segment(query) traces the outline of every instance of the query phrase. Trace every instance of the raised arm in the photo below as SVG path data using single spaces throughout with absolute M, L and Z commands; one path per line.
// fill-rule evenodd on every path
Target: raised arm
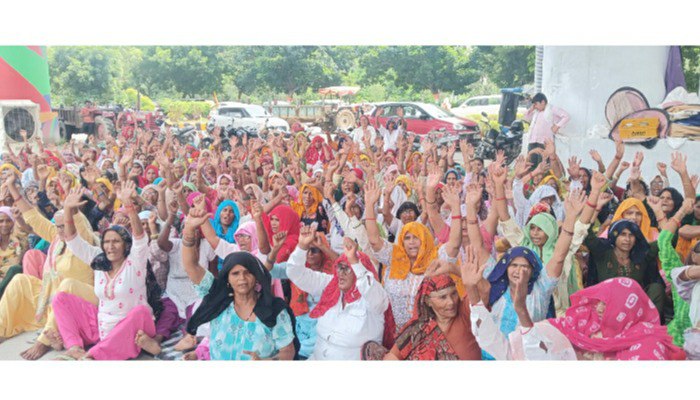
M 251 215 L 256 225 L 257 236 L 259 249 L 262 254 L 268 254 L 271 249 L 270 242 L 263 222 L 262 215 L 263 214 L 262 207 L 258 201 L 251 199 Z
M 389 305 L 389 299 L 387 293 L 380 283 L 376 280 L 372 273 L 365 268 L 360 261 L 358 253 L 358 244 L 354 241 L 346 237 L 343 244 L 345 254 L 356 277 L 356 287 L 367 304 L 375 313 L 379 314 L 385 312 Z
M 684 197 L 687 198 L 695 198 L 696 194 L 695 191 L 695 187 L 693 184 L 690 176 L 687 169 L 687 156 L 680 152 L 673 152 L 672 155 L 672 160 L 671 165 L 672 169 L 678 173 L 681 179 L 683 185 Z
M 580 190 L 575 190 L 569 194 L 564 204 L 566 216 L 559 235 L 552 257 L 547 263 L 546 268 L 548 276 L 552 278 L 559 278 L 562 272 L 564 261 L 569 249 L 573 236 L 575 222 L 584 205 L 585 199 L 585 193 Z
M 136 186 L 130 179 L 122 185 L 120 189 L 117 189 L 117 195 L 122 202 L 129 218 L 134 239 L 140 239 L 144 234 L 143 228 L 133 203 L 133 199 L 137 197 L 135 188 Z
M 581 223 L 586 224 L 590 224 L 593 220 L 594 216 L 600 211 L 598 203 L 602 188 L 605 186 L 606 181 L 604 176 L 599 171 L 594 171 L 590 184 L 591 184 L 591 191 L 586 202 L 580 218 Z
M 196 238 L 196 227 L 202 224 L 204 220 L 208 219 L 208 212 L 201 210 L 192 208 L 188 216 L 185 220 L 185 226 L 183 230 L 182 247 L 183 266 L 190 280 L 195 284 L 200 284 L 206 273 L 206 266 L 202 266 L 198 265 L 198 250 L 196 247 L 199 241 Z
M 157 243 L 160 249 L 169 253 L 172 249 L 173 245 L 170 239 L 170 235 L 171 229 L 177 215 L 178 208 L 177 207 L 177 202 L 173 201 L 168 207 L 168 216 L 162 229 L 157 240 Z
M 436 190 L 442 176 L 442 174 L 436 166 L 432 166 L 426 182 L 426 192 L 425 190 L 427 208 L 428 218 L 433 231 L 437 233 L 442 231 L 446 226 L 445 222 L 442 219 L 439 212 L 439 207 L 437 201 L 437 197 Z M 443 191 L 447 188 L 444 186 Z
M 380 191 L 377 184 L 374 180 L 369 180 L 365 188 L 365 225 L 371 247 L 376 252 L 380 252 L 384 245 L 384 242 L 380 236 L 380 233 L 377 225 L 375 207 L 379 197 Z
M 615 147 L 616 151 L 615 155 L 613 159 L 605 171 L 605 176 L 608 181 L 612 180 L 613 176 L 617 169 L 624 155 L 625 149 L 624 144 L 619 139 L 615 141 Z
M 449 206 L 451 210 L 451 223 L 449 227 L 450 231 L 448 240 L 445 245 L 447 255 L 452 258 L 457 257 L 459 253 L 462 240 L 462 219 L 460 207 L 459 189 L 446 185 L 443 189 L 442 194 L 445 201 Z

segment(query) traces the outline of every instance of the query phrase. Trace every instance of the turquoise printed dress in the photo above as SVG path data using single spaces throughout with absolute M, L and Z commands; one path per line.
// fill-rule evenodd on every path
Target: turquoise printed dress
M 257 352 L 261 358 L 269 358 L 275 356 L 280 350 L 293 342 L 294 336 L 290 315 L 285 311 L 281 312 L 277 315 L 276 325 L 272 328 L 268 327 L 257 319 L 253 321 L 246 321 L 239 317 L 234 309 L 234 304 L 232 303 L 227 309 L 210 322 L 210 332 L 209 343 L 211 360 L 248 360 L 252 358 L 243 352 Z M 195 286 L 198 295 L 203 298 L 208 292 L 214 281 L 214 277 L 208 270 L 200 284 Z

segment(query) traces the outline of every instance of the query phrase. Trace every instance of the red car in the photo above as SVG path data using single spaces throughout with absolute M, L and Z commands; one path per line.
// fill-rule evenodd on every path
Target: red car
M 393 117 L 396 118 L 402 115 L 407 124 L 406 130 L 421 135 L 427 134 L 432 131 L 444 131 L 448 136 L 457 135 L 463 135 L 479 133 L 479 127 L 477 123 L 471 120 L 459 117 L 433 104 L 414 102 L 388 102 L 384 103 L 375 103 L 375 106 L 370 113 L 370 121 L 372 125 L 386 126 L 387 121 Z M 381 114 L 378 110 L 382 110 Z

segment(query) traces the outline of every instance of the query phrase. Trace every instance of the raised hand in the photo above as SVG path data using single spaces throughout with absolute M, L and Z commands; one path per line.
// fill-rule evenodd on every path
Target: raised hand
M 596 169 L 594 172 L 593 170 L 593 175 L 591 181 L 590 180 L 591 188 L 594 190 L 600 191 L 605 185 L 607 181 L 604 175 L 598 171 Z
M 641 177 L 641 170 L 639 166 L 635 166 L 633 165 L 630 172 L 630 176 L 629 179 L 635 181 L 640 179 Z
M 657 168 L 661 176 L 666 177 L 667 177 L 667 166 L 665 163 L 661 162 L 657 162 Z
M 36 173 L 38 177 L 41 181 L 43 181 L 47 179 L 50 173 L 49 166 L 45 164 L 41 164 L 43 165 L 38 165 L 36 168 Z
M 589 151 L 589 153 L 591 157 L 594 161 L 598 163 L 602 163 L 602 158 L 599 153 L 599 152 L 593 149 Z
M 301 227 L 299 236 L 298 247 L 303 250 L 308 250 L 313 242 L 315 238 L 315 231 L 316 231 L 315 227 L 309 225 L 305 225 Z
M 660 215 L 658 216 L 664 215 L 663 209 L 662 208 L 662 204 L 659 197 L 650 195 L 646 197 L 647 203 L 653 211 L 655 215 Z
M 516 159 L 515 167 L 514 165 L 515 176 L 519 178 L 521 178 L 527 174 L 532 166 L 532 163 L 528 162 L 526 162 L 526 160 L 525 156 L 521 155 Z
M 460 188 L 456 188 L 449 185 L 445 185 L 442 189 L 442 196 L 445 203 L 449 205 L 452 209 L 453 215 L 455 215 L 459 210 L 459 205 L 460 201 L 459 194 Z
M 515 288 L 513 300 L 514 306 L 522 310 L 526 310 L 526 300 L 528 293 L 528 283 L 530 279 L 532 273 L 530 268 L 522 268 L 518 274 L 513 277 Z
M 573 179 L 578 179 L 580 171 L 580 167 L 581 161 L 575 156 L 573 156 L 569 158 L 568 163 L 569 167 L 567 169 L 569 176 Z
M 496 164 L 499 166 L 503 166 L 506 160 L 505 152 L 503 149 L 499 149 L 498 151 L 497 149 L 496 156 L 494 162 Z
M 495 184 L 504 185 L 507 178 L 506 169 L 505 167 L 499 164 L 493 163 L 489 168 L 489 173 Z
M 199 227 L 203 225 L 209 218 L 209 216 L 206 210 L 198 209 L 194 208 L 190 208 L 188 216 L 185 219 L 185 227 L 187 228 L 194 229 Z
M 476 286 L 483 278 L 483 274 L 486 268 L 486 264 L 479 265 L 478 260 L 478 253 L 474 246 L 470 245 L 463 249 L 465 250 L 462 255 L 460 270 L 463 283 L 467 286 Z
M 465 204 L 474 208 L 478 207 L 483 195 L 483 189 L 479 184 L 472 183 L 467 186 L 466 193 Z
M 543 161 L 539 163 L 537 167 L 533 173 L 535 175 L 546 175 L 549 171 L 551 167 L 549 160 L 550 159 L 543 159 Z
M 694 176 L 691 176 L 691 183 L 694 189 L 697 190 L 698 186 L 698 183 L 700 183 L 700 176 L 696 175 L 692 175 Z
M 65 209 L 69 209 L 73 210 L 78 209 L 86 204 L 88 200 L 81 200 L 83 195 L 85 191 L 81 186 L 80 188 L 75 188 L 70 190 L 70 191 L 64 200 L 63 205 Z
M 597 209 L 599 210 L 606 205 L 611 201 L 613 197 L 612 193 L 606 191 L 606 192 L 601 193 L 598 198 L 597 205 Z
M 331 201 L 334 197 L 335 186 L 331 181 L 327 181 L 329 182 L 326 182 L 323 189 L 324 197 L 325 198 Z
M 135 185 L 133 181 L 127 180 L 117 191 L 117 196 L 122 202 L 125 206 L 129 206 L 133 204 L 132 200 L 136 195 Z
M 251 215 L 255 221 L 260 221 L 262 217 L 263 209 L 261 205 L 258 200 L 251 199 L 250 203 L 251 207 Z
M 344 253 L 347 257 L 348 261 L 351 265 L 359 262 L 358 251 L 358 243 L 346 236 L 343 241 L 343 245 Z
M 377 183 L 373 179 L 369 179 L 364 188 L 365 192 L 365 199 L 366 207 L 374 207 L 377 203 L 380 197 L 380 191 Z
M 683 174 L 687 173 L 687 156 L 680 152 L 673 152 L 672 155 L 671 168 L 679 174 L 683 175 Z
M 625 161 L 620 164 L 619 171 L 620 174 L 629 168 L 630 168 L 631 164 L 629 162 Z
M 578 216 L 583 209 L 586 200 L 586 196 L 585 192 L 579 189 L 577 189 L 569 193 L 569 196 L 565 199 L 564 203 L 566 215 L 573 215 Z
M 273 244 L 272 248 L 273 252 L 277 253 L 281 248 L 283 246 L 287 236 L 287 231 L 280 231 L 273 235 Z
M 440 182 L 442 178 L 442 173 L 437 169 L 431 170 L 427 178 L 426 184 L 427 188 L 434 189 Z
M 634 160 L 632 165 L 634 166 L 632 167 L 640 167 L 644 159 L 644 155 L 643 152 L 639 151 L 637 152 L 636 152 Z

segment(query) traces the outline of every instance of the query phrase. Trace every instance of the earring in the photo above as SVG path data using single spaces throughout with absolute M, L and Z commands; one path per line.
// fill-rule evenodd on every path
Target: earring
M 228 295 L 228 297 L 234 297 L 234 293 L 233 292 L 229 292 Z

